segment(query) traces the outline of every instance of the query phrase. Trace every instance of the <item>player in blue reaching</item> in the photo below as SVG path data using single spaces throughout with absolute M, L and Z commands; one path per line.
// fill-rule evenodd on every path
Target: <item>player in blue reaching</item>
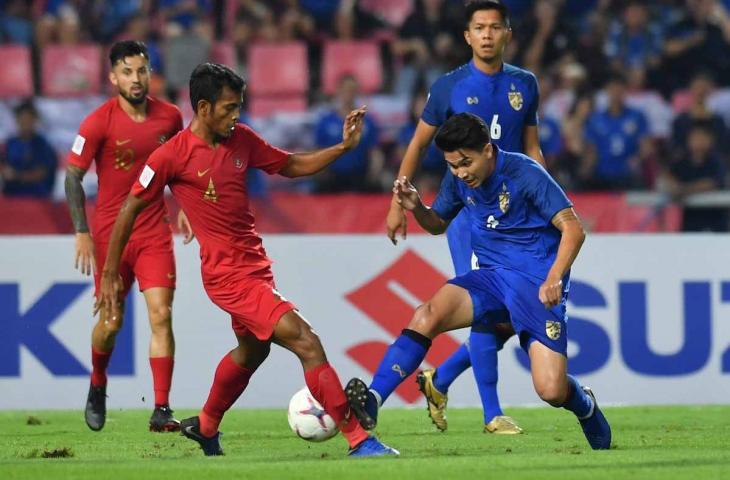
M 404 379 L 420 365 L 434 337 L 441 333 L 468 326 L 488 325 L 494 322 L 492 311 L 507 311 L 523 348 L 530 357 L 533 384 L 539 397 L 554 407 L 563 407 L 576 415 L 592 449 L 610 449 L 611 430 L 591 391 L 567 373 L 567 340 L 566 307 L 571 267 L 585 238 L 584 230 L 566 195 L 544 169 L 525 155 L 502 150 L 490 142 L 488 125 L 480 118 L 470 113 L 459 113 L 447 120 L 436 136 L 436 144 L 444 152 L 449 168 L 432 208 L 423 206 L 417 191 L 404 176 L 396 180 L 394 190 L 400 206 L 411 211 L 422 228 L 432 234 L 442 234 L 461 210 L 468 210 L 472 245 L 480 267 L 450 280 L 428 301 L 419 307 L 407 327 L 389 348 L 379 366 L 369 388 L 358 378 L 352 378 L 345 388 L 352 410 L 365 428 L 375 426 L 378 408 Z
M 537 81 L 532 73 L 503 62 L 504 50 L 511 37 L 509 15 L 505 6 L 493 0 L 476 0 L 468 3 L 465 8 L 465 40 L 472 48 L 472 61 L 438 79 L 432 87 L 421 118 L 403 159 L 398 176 L 411 179 L 416 171 L 424 153 L 431 143 L 438 128 L 454 113 L 468 112 L 478 115 L 489 124 L 492 142 L 504 150 L 520 152 L 545 165 L 539 142 L 537 113 L 539 100 Z M 483 407 L 485 431 L 500 434 L 517 434 L 523 431 L 512 418 L 503 415 L 497 392 L 497 353 L 513 333 L 506 311 L 489 312 L 494 317 L 487 327 L 480 325 L 472 329 L 468 340 L 438 368 L 425 370 L 417 375 L 419 387 L 426 397 L 429 414 L 437 428 L 443 431 L 447 429 L 446 409 L 448 388 L 459 375 L 472 365 Z M 472 267 L 472 246 L 468 228 L 469 220 L 467 212 L 463 211 L 455 218 L 446 233 L 456 275 L 467 273 Z M 394 197 L 387 219 L 388 235 L 395 244 L 398 230 L 405 239 L 406 216 Z

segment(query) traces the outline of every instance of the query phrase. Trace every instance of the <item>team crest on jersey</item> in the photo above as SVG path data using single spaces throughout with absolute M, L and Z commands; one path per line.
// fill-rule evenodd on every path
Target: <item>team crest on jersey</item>
M 499 207 L 503 214 L 508 211 L 510 204 L 510 199 L 511 195 L 507 189 L 505 182 L 502 185 L 502 191 L 498 195 Z
M 547 320 L 546 323 L 545 330 L 548 337 L 552 340 L 556 340 L 560 337 L 561 333 L 561 323 L 558 321 Z
M 478 97 L 474 96 L 475 97 L 467 97 L 467 104 L 470 105 L 475 105 L 479 103 L 479 101 Z
M 216 203 L 218 199 L 218 196 L 213 182 L 212 177 L 209 179 L 209 183 L 207 188 L 203 196 L 204 200 L 210 201 L 214 203 Z
M 474 206 L 476 205 L 474 200 L 472 196 L 467 196 L 467 198 L 466 200 L 468 205 Z
M 163 134 L 159 136 L 158 141 L 160 145 L 164 144 L 167 140 L 167 136 Z
M 523 103 L 523 98 L 521 92 L 517 91 L 515 85 L 511 83 L 510 90 L 508 93 L 508 99 L 511 106 L 515 111 L 519 111 L 522 107 L 524 102 Z
M 243 163 L 239 157 L 236 157 L 234 160 L 234 164 L 235 168 L 239 169 L 242 168 L 243 164 Z

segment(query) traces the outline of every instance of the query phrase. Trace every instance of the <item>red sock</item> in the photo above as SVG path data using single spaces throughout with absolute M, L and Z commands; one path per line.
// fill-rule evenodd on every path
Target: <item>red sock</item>
M 168 357 L 152 357 L 149 359 L 152 372 L 155 397 L 155 407 L 157 407 L 169 405 L 169 393 L 171 386 L 172 376 L 174 364 L 174 357 L 170 356 Z
M 356 446 L 368 437 L 368 433 L 364 430 L 353 414 L 351 415 L 350 408 L 341 383 L 335 371 L 327 362 L 305 372 L 305 382 L 313 397 L 322 405 L 324 409 L 334 420 L 347 440 L 351 448 Z
M 216 434 L 223 415 L 235 402 L 241 395 L 247 386 L 254 371 L 240 366 L 233 361 L 230 354 L 226 354 L 220 362 L 216 370 L 213 383 L 207 400 L 199 415 L 201 432 L 205 437 L 210 437 Z
M 92 346 L 92 363 L 91 384 L 96 387 L 107 385 L 107 377 L 106 372 L 111 356 L 112 352 L 102 352 L 95 350 Z

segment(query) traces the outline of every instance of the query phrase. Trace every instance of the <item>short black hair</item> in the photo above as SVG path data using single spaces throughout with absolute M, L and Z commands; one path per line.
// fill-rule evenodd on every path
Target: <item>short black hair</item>
M 28 98 L 23 101 L 17 105 L 14 109 L 14 113 L 16 117 L 24 113 L 28 113 L 32 114 L 36 118 L 38 118 L 38 113 L 36 108 L 32 99 Z
M 483 119 L 471 113 L 459 113 L 451 117 L 442 125 L 435 137 L 435 142 L 438 148 L 445 152 L 452 152 L 462 149 L 468 149 L 477 151 L 481 151 L 490 141 L 489 129 Z
M 149 61 L 149 53 L 146 45 L 142 41 L 128 40 L 127 40 L 114 43 L 110 50 L 109 57 L 112 68 L 116 63 L 123 60 L 124 58 L 134 56 L 142 56 Z
M 192 105 L 193 111 L 197 113 L 197 105 L 200 100 L 206 100 L 213 106 L 220 96 L 223 88 L 227 86 L 231 89 L 237 92 L 242 92 L 246 85 L 245 81 L 241 76 L 225 65 L 214 63 L 204 63 L 197 66 L 191 74 L 189 85 L 190 93 L 190 100 Z
M 483 10 L 496 10 L 501 14 L 504 24 L 510 29 L 510 16 L 508 8 L 500 0 L 468 0 L 465 5 L 465 30 L 467 30 L 475 12 Z

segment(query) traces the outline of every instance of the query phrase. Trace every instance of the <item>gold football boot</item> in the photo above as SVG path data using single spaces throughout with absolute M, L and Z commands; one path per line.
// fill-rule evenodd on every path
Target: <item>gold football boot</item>
M 435 369 L 424 370 L 418 374 L 416 380 L 420 390 L 426 398 L 429 415 L 434 425 L 442 432 L 447 430 L 448 425 L 445 411 L 448 399 L 447 395 L 442 393 L 434 386 L 433 379 L 435 373 Z

